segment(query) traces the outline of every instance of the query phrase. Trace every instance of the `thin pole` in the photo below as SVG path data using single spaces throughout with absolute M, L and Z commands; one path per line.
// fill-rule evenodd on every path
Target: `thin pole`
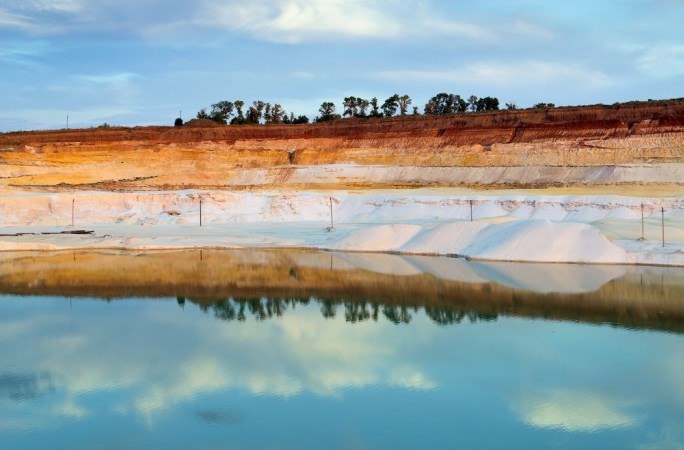
M 67 115 L 66 118 L 66 129 L 69 129 L 69 115 Z
M 332 197 L 330 197 L 329 200 L 330 211 L 330 215 L 331 229 L 334 228 L 333 213 L 333 206 Z
M 75 199 L 72 198 L 71 218 L 71 225 L 73 228 L 74 224 L 74 215 L 75 203 Z
M 469 200 L 470 206 L 470 220 L 472 223 L 473 219 L 473 199 Z
M 644 205 L 645 204 L 641 203 L 641 240 L 643 240 L 645 239 L 644 228 Z
M 199 203 L 199 216 L 200 214 L 199 221 L 199 225 L 201 228 L 202 224 L 202 199 L 200 196 Z
M 661 221 L 662 239 L 662 247 L 665 247 L 665 241 L 664 222 L 664 211 L 665 213 L 664 207 L 661 207 Z

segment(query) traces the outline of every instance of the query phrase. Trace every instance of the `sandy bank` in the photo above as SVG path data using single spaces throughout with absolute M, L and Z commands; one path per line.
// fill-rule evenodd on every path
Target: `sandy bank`
M 0 250 L 53 250 L 81 248 L 154 249 L 185 248 L 288 247 L 446 255 L 455 255 L 484 260 L 663 265 L 684 266 L 684 197 L 647 197 L 519 194 L 491 195 L 487 192 L 435 190 L 407 191 L 260 192 L 194 191 L 141 192 L 127 193 L 85 192 L 74 194 L 27 193 L 21 196 L 0 196 L 0 234 L 31 233 L 18 236 L 0 236 Z M 70 229 L 72 200 L 74 206 L 75 228 L 93 230 L 94 234 L 81 236 L 45 234 L 41 232 Z M 665 208 L 666 247 L 661 247 L 660 208 Z M 641 240 L 641 203 L 644 207 L 645 240 Z M 203 226 L 199 227 L 199 197 L 202 201 Z M 330 200 L 333 207 L 334 229 L 330 230 Z

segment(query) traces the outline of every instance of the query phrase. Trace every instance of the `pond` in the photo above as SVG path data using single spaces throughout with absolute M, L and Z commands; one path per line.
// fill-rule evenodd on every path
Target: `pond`
M 684 444 L 684 270 L 675 268 L 471 262 L 456 258 L 309 251 L 252 249 L 132 253 L 112 252 L 5 253 L 0 260 L 0 449 L 27 449 L 366 448 L 373 449 L 523 448 L 681 448 Z

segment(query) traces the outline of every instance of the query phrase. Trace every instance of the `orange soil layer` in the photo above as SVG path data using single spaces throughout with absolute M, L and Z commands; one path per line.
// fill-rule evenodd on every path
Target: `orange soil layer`
M 334 164 L 351 164 L 371 166 L 464 167 L 498 167 L 543 166 L 585 167 L 661 163 L 684 163 L 684 100 L 634 104 L 494 112 L 443 117 L 425 116 L 368 120 L 348 119 L 323 124 L 186 127 L 145 127 L 0 133 L 0 189 L 152 189 L 237 187 L 225 180 L 245 169 L 264 169 L 270 180 L 262 187 L 276 187 L 286 182 L 292 170 L 298 167 Z M 320 181 L 311 185 L 299 184 L 299 188 L 321 187 Z M 368 187 L 373 187 L 374 181 L 368 179 Z

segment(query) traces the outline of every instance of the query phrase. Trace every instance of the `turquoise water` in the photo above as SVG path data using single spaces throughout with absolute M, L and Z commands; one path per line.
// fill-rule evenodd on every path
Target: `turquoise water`
M 331 448 L 376 449 L 521 448 L 634 448 L 675 449 L 684 447 L 684 336 L 677 331 L 574 320 L 558 320 L 474 311 L 466 308 L 403 307 L 386 303 L 326 301 L 304 296 L 296 299 L 255 298 L 197 302 L 185 297 L 100 299 L 92 297 L 39 296 L 0 294 L 0 449 L 62 449 Z

